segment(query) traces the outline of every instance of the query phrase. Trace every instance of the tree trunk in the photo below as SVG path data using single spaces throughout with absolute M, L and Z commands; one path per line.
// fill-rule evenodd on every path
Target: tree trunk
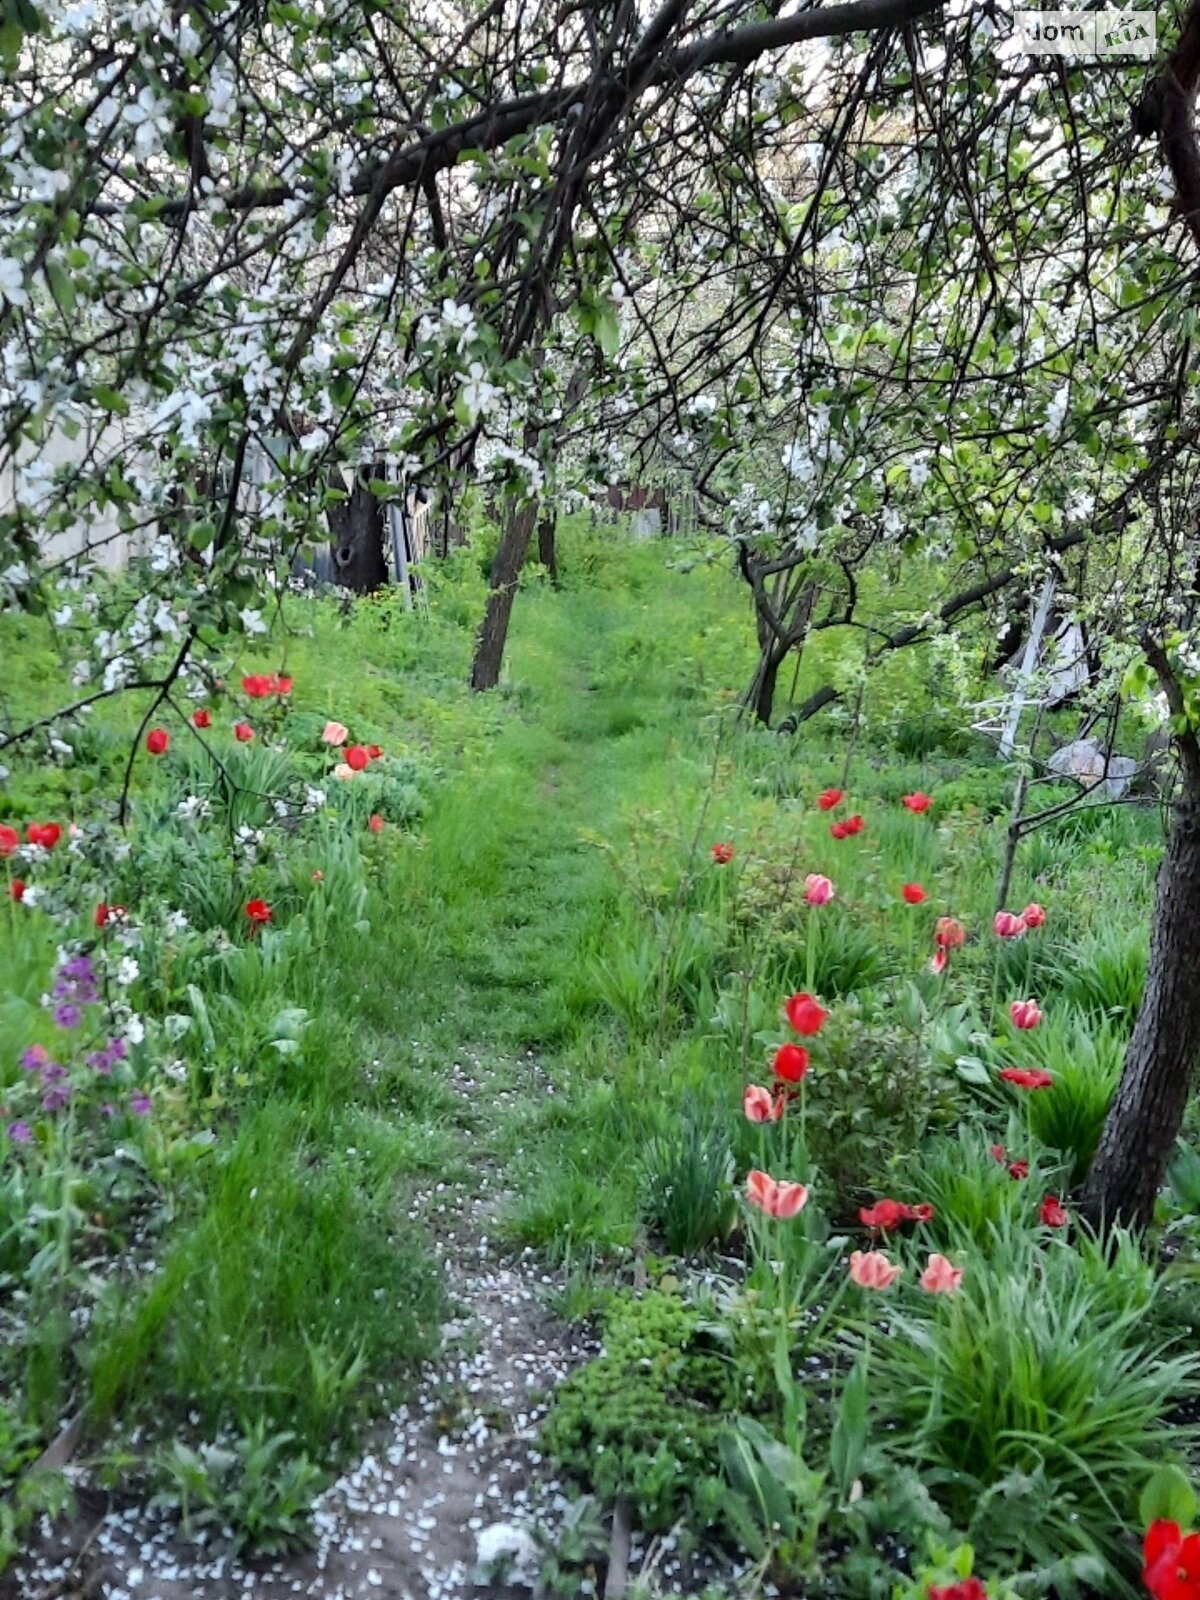
M 1182 1124 L 1200 1048 L 1200 791 L 1192 782 L 1174 808 L 1166 852 L 1158 876 L 1146 987 L 1120 1077 L 1081 1202 L 1081 1212 L 1096 1228 L 1120 1222 L 1138 1228 L 1148 1223 Z
M 558 575 L 556 549 L 556 534 L 557 514 L 553 507 L 546 506 L 538 520 L 538 543 L 539 561 L 546 567 L 553 585 L 558 587 Z
M 769 728 L 779 670 L 787 653 L 769 645 L 764 651 L 760 659 L 758 670 L 747 694 L 746 703 L 756 722 Z
M 338 584 L 359 594 L 373 593 L 387 583 L 388 568 L 384 550 L 385 515 L 382 502 L 369 490 L 368 483 L 372 477 L 383 477 L 385 468 L 382 464 L 357 471 L 352 490 L 347 498 L 331 504 L 327 510 L 334 575 Z
M 528 500 L 512 511 L 492 565 L 489 581 L 489 595 L 472 665 L 470 687 L 479 691 L 492 689 L 498 683 L 514 596 L 533 530 L 536 514 L 536 504 Z

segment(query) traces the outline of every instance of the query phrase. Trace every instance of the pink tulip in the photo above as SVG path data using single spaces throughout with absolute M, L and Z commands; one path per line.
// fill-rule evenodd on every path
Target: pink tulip
M 879 1251 L 862 1252 L 855 1250 L 850 1257 L 849 1273 L 853 1282 L 864 1289 L 881 1290 L 888 1288 L 903 1272 L 902 1265 L 891 1263 L 886 1253 Z
M 1035 929 L 1043 925 L 1046 920 L 1046 910 L 1039 904 L 1035 902 L 1029 904 L 1022 913 L 1022 918 L 1027 928 Z
M 808 1190 L 804 1184 L 783 1180 L 777 1181 L 764 1172 L 756 1169 L 749 1173 L 747 1181 L 747 1197 L 750 1203 L 772 1218 L 786 1220 L 795 1217 L 808 1201 Z
M 345 762 L 339 762 L 334 767 L 332 776 L 339 781 L 351 781 L 355 776 L 355 772 L 353 768 Z
M 750 1084 L 744 1092 L 743 1101 L 744 1113 L 748 1120 L 759 1124 L 776 1121 L 783 1115 L 784 1101 L 782 1094 L 773 1095 L 766 1087 Z
M 805 891 L 804 898 L 809 905 L 814 907 L 826 905 L 834 896 L 834 886 L 831 880 L 823 875 L 813 873 L 808 875 L 805 880 Z
M 1035 1028 L 1042 1019 L 1043 1013 L 1036 1000 L 1030 999 L 1014 1001 L 1010 1004 L 1010 1015 L 1015 1026 L 1021 1030 L 1027 1030 Z
M 957 1291 L 962 1280 L 964 1269 L 954 1267 L 947 1258 L 940 1254 L 933 1253 L 929 1256 L 928 1263 L 919 1280 L 921 1288 L 927 1292 L 938 1294 L 949 1294 Z
M 1013 939 L 1021 937 L 1026 931 L 1026 923 L 1023 917 L 1004 910 L 996 912 L 993 923 L 994 932 L 1002 939 Z
M 345 743 L 348 736 L 348 729 L 340 723 L 332 720 L 326 723 L 321 735 L 322 741 L 331 746 L 339 746 Z
M 933 974 L 940 975 L 946 968 L 948 964 L 948 951 L 944 948 L 939 948 L 931 959 L 930 964 L 930 969 Z

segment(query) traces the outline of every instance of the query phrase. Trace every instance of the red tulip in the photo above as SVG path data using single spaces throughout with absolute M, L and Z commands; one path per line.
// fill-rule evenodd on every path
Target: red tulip
M 838 821 L 830 825 L 830 834 L 836 840 L 840 840 L 849 836 L 849 829 L 846 821 Z
M 31 844 L 39 846 L 49 851 L 53 850 L 61 838 L 62 830 L 59 824 L 52 823 L 29 823 L 26 828 L 26 840 Z
M 1069 1214 L 1054 1195 L 1046 1195 L 1042 1201 L 1040 1209 L 1040 1220 L 1043 1225 L 1056 1228 L 1066 1226 L 1069 1220 Z
M 816 907 L 823 906 L 833 899 L 835 891 L 832 881 L 826 876 L 813 873 L 806 876 L 804 898 L 807 904 Z
M 242 678 L 242 687 L 245 693 L 252 698 L 265 698 L 271 695 L 274 689 L 274 682 L 270 677 L 263 675 L 249 675 Z
M 846 833 L 851 836 L 856 835 L 862 831 L 865 825 L 863 817 L 857 813 L 846 819 L 845 825 Z
M 1025 1159 L 1017 1159 L 1010 1163 L 1007 1169 L 1010 1177 L 1016 1180 L 1023 1180 L 1027 1178 L 1029 1173 L 1029 1162 Z
M 1143 1547 L 1143 1582 L 1154 1600 L 1200 1600 L 1200 1533 L 1191 1533 L 1185 1537 L 1177 1523 L 1157 1519 L 1146 1532 Z
M 844 797 L 844 791 L 837 788 L 827 788 L 818 795 L 816 803 L 819 809 L 826 811 L 836 808 Z
M 744 1092 L 743 1101 L 743 1111 L 749 1121 L 760 1124 L 777 1121 L 783 1114 L 785 1107 L 785 1100 L 782 1092 L 773 1093 L 761 1085 L 749 1085 Z
M 385 824 L 385 818 L 380 814 L 374 813 L 369 817 L 368 826 L 371 832 L 378 833 L 384 830 Z
M 911 794 L 902 797 L 902 804 L 914 814 L 921 814 L 928 811 L 932 803 L 932 798 L 923 791 L 917 791 Z
M 734 858 L 735 850 L 732 844 L 725 842 L 717 842 L 712 845 L 711 850 L 712 859 L 719 865 L 727 864 Z
M 269 923 L 272 919 L 272 910 L 263 899 L 255 899 L 248 902 L 245 907 L 245 912 L 251 923 L 257 926 Z
M 372 760 L 377 760 L 381 758 L 383 754 L 382 747 L 376 744 L 372 744 L 367 747 L 369 757 Z
M 1041 1069 L 1006 1068 L 1000 1071 L 999 1078 L 1027 1090 L 1037 1090 L 1052 1086 L 1053 1079 L 1051 1074 Z
M 1026 930 L 1026 923 L 1022 917 L 1004 910 L 996 912 L 993 923 L 994 932 L 1003 939 L 1013 939 L 1021 937 Z
M 990 1152 L 993 1157 L 998 1163 L 1003 1164 L 1006 1159 L 1006 1151 L 1003 1144 L 997 1143 L 990 1146 Z
M 1009 1008 L 1013 1023 L 1019 1030 L 1030 1030 L 1036 1027 L 1042 1019 L 1043 1014 L 1036 1000 L 1031 999 L 1012 1001 Z
M 280 696 L 286 696 L 290 694 L 294 686 L 294 677 L 281 675 L 272 678 L 273 691 Z
M 920 905 L 927 899 L 927 893 L 921 885 L 916 883 L 906 883 L 902 888 L 902 897 L 909 905 Z
M 367 749 L 360 745 L 347 747 L 344 753 L 345 762 L 353 771 L 362 771 L 368 766 L 369 756 Z
M 210 710 L 203 708 L 199 708 L 193 713 L 192 720 L 194 727 L 200 730 L 208 729 L 211 726 L 212 718 Z
M 944 948 L 939 948 L 931 959 L 930 964 L 930 971 L 936 975 L 941 974 L 946 968 L 948 964 L 948 951 Z
M 935 926 L 935 941 L 940 948 L 946 950 L 961 947 L 965 940 L 965 932 L 961 924 L 955 918 L 944 917 L 939 919 Z
M 26 890 L 26 884 L 22 879 L 15 878 L 11 880 L 9 887 L 9 892 L 13 900 L 19 902 L 24 898 Z
M 800 1083 L 806 1074 L 809 1066 L 809 1052 L 802 1047 L 786 1042 L 776 1050 L 772 1065 L 774 1074 L 778 1079 L 790 1083 Z
M 749 1173 L 747 1181 L 747 1197 L 750 1203 L 771 1217 L 782 1220 L 793 1218 L 804 1206 L 808 1198 L 808 1190 L 803 1184 L 782 1180 L 777 1181 L 761 1170 L 754 1170 Z
M 800 993 L 790 996 L 785 1005 L 785 1014 L 790 1025 L 800 1036 L 812 1036 L 819 1033 L 829 1013 L 813 996 L 807 993 Z
M 934 1208 L 927 1202 L 913 1206 L 887 1197 L 876 1202 L 873 1207 L 859 1209 L 860 1221 L 869 1228 L 887 1232 L 894 1231 L 905 1222 L 928 1222 L 933 1220 Z
M 147 751 L 152 755 L 157 757 L 165 753 L 170 745 L 170 734 L 162 728 L 153 728 L 147 733 L 145 743 Z
M 0 825 L 0 859 L 8 858 L 14 854 L 20 845 L 20 836 L 17 830 L 7 825 Z
M 243 720 L 234 724 L 233 730 L 235 738 L 238 742 L 245 743 L 251 742 L 255 737 L 254 728 Z
M 1035 929 L 1043 925 L 1046 920 L 1046 910 L 1039 904 L 1035 902 L 1029 904 L 1020 915 L 1027 928 Z
M 927 1592 L 928 1600 L 987 1600 L 987 1593 L 984 1585 L 978 1577 L 972 1576 L 947 1586 L 930 1586 Z

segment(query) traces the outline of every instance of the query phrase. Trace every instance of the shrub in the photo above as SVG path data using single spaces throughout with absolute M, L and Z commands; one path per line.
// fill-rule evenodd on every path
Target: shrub
M 867 1021 L 849 1003 L 835 1010 L 820 1034 L 820 1055 L 805 1081 L 807 1143 L 814 1161 L 844 1202 L 857 1190 L 881 1179 L 900 1152 L 912 1148 L 927 1132 L 954 1125 L 962 1103 L 954 1080 L 936 1070 L 913 1033 L 889 1023 Z
M 719 1476 L 718 1438 L 721 1414 L 731 1406 L 732 1367 L 698 1312 L 671 1295 L 655 1291 L 640 1299 L 622 1298 L 612 1307 L 604 1326 L 604 1353 L 575 1373 L 557 1391 L 542 1433 L 542 1445 L 567 1476 L 607 1501 L 624 1494 L 636 1504 L 639 1525 L 653 1531 L 668 1529 L 681 1514 L 704 1527 L 715 1520 L 723 1489 Z

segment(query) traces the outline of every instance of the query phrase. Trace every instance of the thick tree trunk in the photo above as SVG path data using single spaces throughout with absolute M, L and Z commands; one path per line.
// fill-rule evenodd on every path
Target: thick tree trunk
M 327 515 L 330 531 L 330 547 L 335 578 L 338 584 L 359 594 L 373 593 L 387 583 L 388 568 L 384 550 L 385 518 L 383 504 L 366 486 L 372 476 L 383 477 L 384 469 L 382 465 L 376 468 L 365 468 L 356 474 L 353 487 L 348 497 L 329 506 Z
M 470 687 L 476 690 L 491 690 L 498 683 L 515 592 L 531 538 L 536 516 L 536 504 L 530 500 L 519 506 L 511 513 L 491 568 L 488 599 L 472 665 Z
M 546 567 L 554 587 L 558 586 L 558 576 L 556 546 L 556 536 L 557 514 L 552 506 L 546 506 L 538 520 L 538 543 L 539 561 Z
M 1158 875 L 1147 982 L 1119 1083 L 1083 1195 L 1081 1211 L 1097 1228 L 1119 1222 L 1138 1228 L 1148 1223 L 1181 1127 L 1200 1050 L 1200 793 L 1192 783 L 1174 808 L 1166 852 Z

